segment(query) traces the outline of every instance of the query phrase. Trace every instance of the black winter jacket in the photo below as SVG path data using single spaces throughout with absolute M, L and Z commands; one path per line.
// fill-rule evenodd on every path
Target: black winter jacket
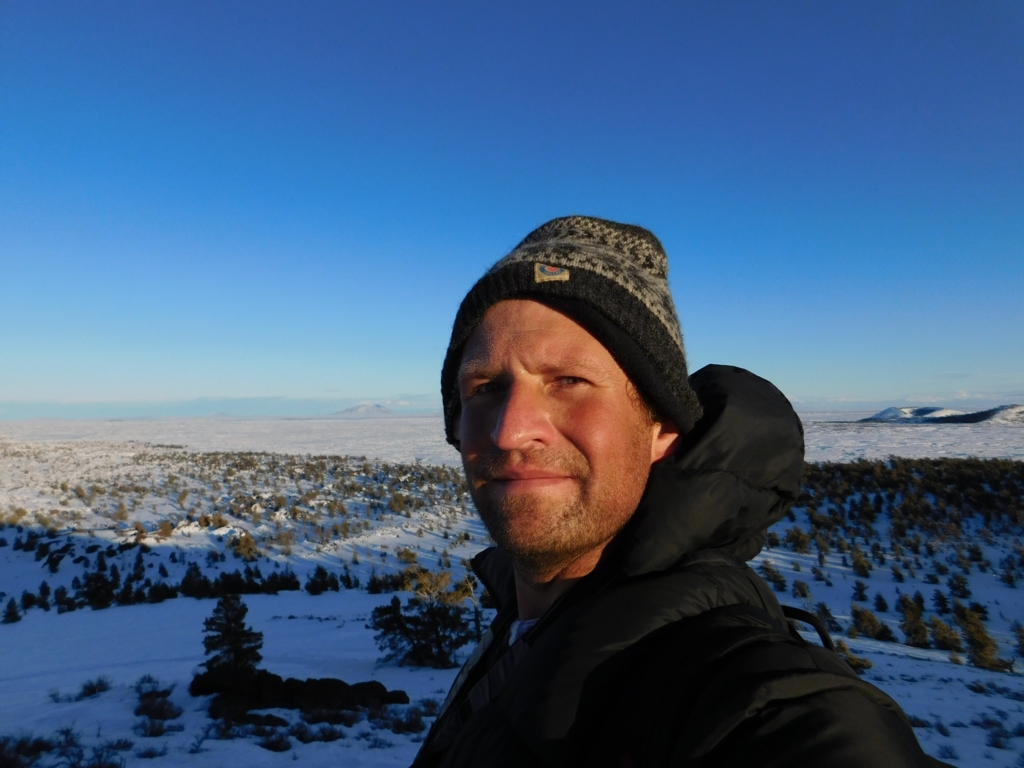
M 861 768 L 941 765 L 923 754 L 903 713 L 887 695 L 862 681 L 832 652 L 803 642 L 789 626 L 773 593 L 745 562 L 761 551 L 768 527 L 783 516 L 799 492 L 804 453 L 802 424 L 785 397 L 770 383 L 736 367 L 708 366 L 690 377 L 706 413 L 673 456 L 655 465 L 637 512 L 607 551 L 597 569 L 570 589 L 527 634 L 509 648 L 508 631 L 517 614 L 511 561 L 500 549 L 490 548 L 474 558 L 474 569 L 500 605 L 495 621 L 460 673 L 414 764 L 416 768 L 571 766 L 634 768 L 661 766 L 743 766 Z

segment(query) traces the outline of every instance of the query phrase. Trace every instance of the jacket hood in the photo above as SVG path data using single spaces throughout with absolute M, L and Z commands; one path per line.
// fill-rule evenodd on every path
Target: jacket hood
M 704 416 L 684 438 L 673 455 L 655 464 L 636 513 L 619 536 L 613 557 L 627 577 L 664 570 L 699 550 L 716 549 L 744 561 L 756 556 L 765 542 L 768 527 L 782 518 L 799 494 L 804 460 L 804 436 L 802 423 L 786 397 L 773 384 L 741 368 L 711 364 L 690 376 L 690 382 L 704 408 Z

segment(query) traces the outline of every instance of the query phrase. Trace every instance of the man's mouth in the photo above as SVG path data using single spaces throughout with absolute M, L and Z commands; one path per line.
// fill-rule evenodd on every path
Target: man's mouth
M 532 491 L 560 485 L 567 482 L 571 482 L 573 478 L 556 470 L 523 468 L 501 470 L 490 478 L 487 483 L 496 489 L 505 492 L 515 492 Z
M 499 472 L 493 479 L 500 481 L 515 481 L 566 478 L 565 474 L 555 470 L 523 468 L 507 469 Z

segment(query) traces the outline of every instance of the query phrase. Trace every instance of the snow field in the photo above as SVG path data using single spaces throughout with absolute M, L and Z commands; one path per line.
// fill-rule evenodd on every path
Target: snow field
M 87 443 L 124 443 L 169 444 L 196 451 L 259 451 L 296 454 L 369 456 L 391 462 L 459 465 L 459 454 L 444 441 L 443 421 L 439 413 L 425 415 L 362 419 L 251 419 L 217 418 L 126 420 L 46 420 L 0 421 L 0 442 L 67 444 L 89 450 Z M 909 457 L 998 457 L 1024 460 L 1024 424 L 991 423 L 973 424 L 892 424 L 843 421 L 844 413 L 804 413 L 808 461 L 848 461 L 860 458 L 884 458 L 890 455 Z
M 42 580 L 75 594 L 74 580 L 99 569 L 97 554 L 103 553 L 108 575 L 115 565 L 123 582 L 142 553 L 143 579 L 177 586 L 193 562 L 211 579 L 247 567 L 232 551 L 240 538 L 251 537 L 260 554 L 250 565 L 265 576 L 292 571 L 302 585 L 318 565 L 359 579 L 363 587 L 313 596 L 301 591 L 245 595 L 250 626 L 264 633 L 263 668 L 285 677 L 338 677 L 349 683 L 373 679 L 408 693 L 412 701 L 443 698 L 456 670 L 416 670 L 383 663 L 366 623 L 371 610 L 391 596 L 365 592 L 371 574 L 397 573 L 414 554 L 417 563 L 435 570 L 447 563 L 455 581 L 465 574 L 463 562 L 488 542 L 451 461 L 443 472 L 427 463 L 397 463 L 409 446 L 388 447 L 395 435 L 378 436 L 384 460 L 317 455 L 200 452 L 173 445 L 97 442 L 86 427 L 78 437 L 10 441 L 6 422 L 0 432 L 0 538 L 0 589 L 4 603 L 25 591 L 38 592 Z M 20 622 L 0 627 L 0 735 L 50 736 L 60 727 L 75 727 L 86 746 L 126 738 L 135 745 L 119 756 L 131 765 L 145 764 L 137 753 L 153 745 L 156 765 L 271 765 L 294 759 L 312 765 L 407 765 L 417 749 L 416 736 L 376 729 L 365 719 L 344 730 L 347 737 L 330 743 L 293 744 L 282 754 L 260 748 L 257 738 L 205 739 L 198 754 L 188 751 L 209 724 L 205 699 L 188 696 L 188 683 L 203 657 L 202 622 L 213 610 L 214 600 L 176 599 L 59 613 L 31 607 Z M 870 543 L 882 542 L 885 565 L 875 562 L 867 577 L 854 574 L 849 555 L 832 547 L 821 566 L 816 552 L 796 553 L 784 545 L 788 528 L 813 531 L 803 504 L 773 528 L 782 544 L 764 550 L 752 565 L 770 561 L 787 581 L 781 602 L 811 608 L 823 601 L 846 632 L 855 581 L 865 583 L 868 607 L 902 641 L 897 595 L 923 593 L 930 617 L 934 589 L 948 593 L 947 578 L 957 573 L 956 550 L 975 543 L 992 566 L 982 573 L 975 564 L 967 577 L 971 598 L 989 609 L 987 627 L 1004 659 L 1015 657 L 1014 621 L 1024 621 L 1024 591 L 1000 581 L 999 563 L 1020 550 L 1020 526 L 983 534 L 980 519 L 964 518 L 961 541 L 936 542 L 935 555 L 891 552 L 888 510 L 879 517 L 870 541 L 848 530 L 844 536 L 871 557 Z M 852 652 L 874 663 L 864 676 L 894 697 L 914 719 L 916 732 L 928 752 L 956 765 L 1013 766 L 1024 760 L 1024 687 L 1019 656 L 1012 675 L 952 663 L 948 652 L 868 639 L 843 637 Z M 979 425 L 810 424 L 808 428 L 809 458 L 876 458 L 903 451 L 912 455 L 1024 455 L 1022 428 Z M 176 686 L 171 699 L 183 709 L 182 730 L 151 739 L 134 733 L 135 681 L 147 673 Z M 85 701 L 52 701 L 50 691 L 73 697 L 83 682 L 108 677 L 113 688 Z M 52 550 L 72 544 L 53 572 L 49 555 L 37 558 L 42 543 Z M 949 568 L 936 585 L 925 580 L 937 561 Z M 32 551 L 13 547 L 16 538 L 24 545 L 30 530 L 41 534 Z M 791 593 L 796 579 L 807 583 L 811 596 L 799 599 Z M 300 438 L 298 429 L 285 441 L 307 447 L 320 438 Z M 223 438 L 199 430 L 200 440 L 223 447 Z M 904 569 L 904 582 L 895 581 L 889 567 L 896 561 Z M 876 593 L 889 604 L 886 613 L 874 610 Z M 299 713 L 279 710 L 274 713 L 295 724 Z M 354 421 L 370 426 L 400 419 Z
M 3 626 L 3 653 L 0 659 L 0 719 L 3 735 L 31 734 L 49 737 L 57 728 L 69 726 L 80 732 L 83 745 L 93 745 L 123 737 L 135 743 L 124 756 L 129 764 L 150 764 L 135 754 L 148 747 L 168 752 L 155 765 L 223 766 L 228 765 L 264 766 L 290 764 L 294 756 L 309 766 L 365 766 L 408 765 L 418 749 L 417 736 L 373 729 L 366 719 L 344 730 L 345 738 L 329 743 L 302 744 L 293 739 L 290 751 L 276 754 L 258 746 L 256 739 L 204 740 L 198 753 L 188 751 L 210 723 L 205 709 L 210 697 L 191 698 L 186 689 L 203 658 L 202 625 L 216 601 L 182 598 L 155 605 L 145 604 L 99 611 L 81 610 L 57 616 L 56 612 L 29 611 L 20 623 Z M 335 677 L 351 682 L 376 679 L 390 689 L 405 690 L 414 704 L 424 699 L 443 700 L 457 670 L 412 669 L 377 665 L 380 654 L 365 624 L 372 608 L 382 602 L 382 596 L 356 590 L 312 596 L 300 591 L 279 596 L 249 595 L 244 598 L 249 610 L 246 623 L 264 634 L 262 667 L 288 678 Z M 175 686 L 170 699 L 185 712 L 170 724 L 183 729 L 155 738 L 140 737 L 133 730 L 138 699 L 131 686 L 146 673 Z M 83 701 L 53 702 L 50 691 L 74 696 L 83 682 L 105 676 L 112 684 L 110 690 Z M 270 710 L 290 722 L 299 722 L 299 713 L 288 710 Z M 374 736 L 387 746 L 372 747 Z

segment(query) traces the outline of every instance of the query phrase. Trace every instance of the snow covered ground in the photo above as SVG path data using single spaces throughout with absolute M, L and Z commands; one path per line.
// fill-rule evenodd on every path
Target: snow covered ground
M 120 443 L 137 442 L 179 446 L 198 451 L 260 451 L 293 454 L 369 456 L 391 461 L 410 462 L 418 460 L 428 464 L 459 464 L 459 454 L 444 441 L 443 419 L 439 413 L 420 416 L 396 416 L 357 419 L 327 418 L 281 419 L 201 418 L 118 420 L 49 420 L 0 421 L 0 441 L 67 443 L 97 442 Z
M 177 583 L 194 562 L 211 578 L 245 566 L 229 552 L 236 537 L 250 534 L 261 548 L 257 565 L 265 575 L 292 571 L 303 585 L 317 565 L 358 577 L 364 586 L 372 574 L 397 572 L 399 552 L 407 550 L 429 568 L 447 561 L 455 579 L 464 574 L 464 561 L 487 543 L 486 534 L 453 474 L 436 474 L 430 464 L 458 464 L 457 454 L 445 444 L 439 416 L 352 420 L 269 420 L 201 419 L 138 421 L 0 422 L 0 537 L 0 590 L 4 604 L 47 581 L 51 591 L 98 567 L 98 555 L 126 577 L 146 544 L 142 567 L 147 579 Z M 70 611 L 28 609 L 19 623 L 0 625 L 0 736 L 52 736 L 59 728 L 72 727 L 86 748 L 121 741 L 118 756 L 129 764 L 217 766 L 285 764 L 376 766 L 407 765 L 422 734 L 396 734 L 363 718 L 330 743 L 297 741 L 281 754 L 261 748 L 254 737 L 223 740 L 208 736 L 207 699 L 188 696 L 188 684 L 203 656 L 202 625 L 215 601 L 180 597 L 159 602 Z M 1013 675 L 953 663 L 948 652 L 861 638 L 845 639 L 853 652 L 873 662 L 865 677 L 894 696 L 912 717 L 925 750 L 957 765 L 1015 766 L 1024 763 L 1024 683 L 1019 656 Z M 251 626 L 264 633 L 263 668 L 287 677 L 337 677 L 350 682 L 373 680 L 407 692 L 412 704 L 442 699 L 456 671 L 419 670 L 383 663 L 366 624 L 370 611 L 391 597 L 357 588 L 313 596 L 301 591 L 245 595 Z M 807 420 L 808 460 L 848 461 L 856 458 L 982 456 L 1024 459 L 1024 428 L 1019 426 L 854 424 Z M 870 608 L 879 594 L 889 608 L 876 614 L 900 638 L 897 593 L 932 595 L 935 585 L 925 581 L 926 559 L 897 584 L 884 565 L 859 578 L 835 549 L 825 557 L 822 581 L 811 577 L 819 558 L 777 546 L 762 553 L 755 566 L 770 560 L 788 583 L 781 600 L 796 605 L 825 602 L 845 628 L 850 622 L 851 593 L 858 578 L 866 584 Z M 1003 584 L 995 567 L 970 574 L 971 599 L 988 607 L 989 629 L 1005 659 L 1014 656 L 1013 621 L 1024 621 L 1024 590 Z M 170 699 L 185 711 L 162 736 L 138 735 L 134 683 L 147 673 L 175 687 Z M 54 570 L 36 541 L 32 552 L 13 545 L 45 527 L 74 547 Z M 1021 543 L 1016 535 L 982 544 L 984 558 L 998 564 Z M 109 679 L 111 689 L 75 702 L 82 684 L 102 677 Z M 801 509 L 775 527 L 781 539 L 789 527 L 809 528 Z M 799 579 L 809 584 L 812 597 L 797 599 L 787 591 Z M 198 523 L 196 517 L 231 506 L 224 520 Z M 296 725 L 298 713 L 278 709 L 274 713 Z M 405 510 L 390 505 L 397 494 L 409 501 Z M 372 457 L 370 461 L 339 459 L 344 455 Z M 981 537 L 980 523 L 965 532 Z
M 0 441 L 81 443 L 86 442 L 172 444 L 199 451 L 262 451 L 297 454 L 366 456 L 407 463 L 417 460 L 430 464 L 459 464 L 459 454 L 445 442 L 441 414 L 422 415 L 359 419 L 250 419 L 216 418 L 132 420 L 32 420 L 0 422 Z M 1024 424 L 908 424 L 858 423 L 847 420 L 870 413 L 816 412 L 802 415 L 806 427 L 807 461 L 848 461 L 858 458 L 883 458 L 890 455 L 909 457 L 995 457 L 1024 459 Z
M 879 459 L 893 455 L 908 458 L 963 458 L 967 457 L 1024 459 L 1024 424 L 901 424 L 809 421 L 805 418 L 806 459 L 812 461 L 847 462 L 862 458 Z
M 164 603 L 68 613 L 29 611 L 22 621 L 2 627 L 3 661 L 0 665 L 0 734 L 50 736 L 57 728 L 70 726 L 80 733 L 83 746 L 90 747 L 121 738 L 134 742 L 121 756 L 130 764 L 154 764 L 137 755 L 147 748 L 165 752 L 154 765 L 225 766 L 267 766 L 291 764 L 293 756 L 310 766 L 404 766 L 410 764 L 418 747 L 417 734 L 400 735 L 373 727 L 365 720 L 350 728 L 340 727 L 346 736 L 330 743 L 302 744 L 292 738 L 293 749 L 278 754 L 259 747 L 255 738 L 205 739 L 196 753 L 189 753 L 210 722 L 205 710 L 209 697 L 192 698 L 186 689 L 203 658 L 202 623 L 215 605 L 211 600 L 175 599 Z M 371 609 L 382 602 L 382 596 L 354 590 L 312 597 L 304 592 L 246 596 L 248 624 L 264 634 L 263 666 L 285 677 L 335 677 L 348 681 L 378 680 L 390 689 L 404 689 L 414 704 L 428 698 L 442 702 L 456 670 L 415 669 L 376 664 L 380 653 L 365 625 Z M 170 699 L 185 712 L 170 725 L 183 728 L 157 737 L 140 737 L 132 728 L 141 719 L 132 713 L 139 702 L 132 685 L 145 674 L 176 686 Z M 72 699 L 83 683 L 102 677 L 110 681 L 110 690 L 80 701 L 52 701 L 50 692 Z M 299 722 L 296 711 L 272 710 L 290 721 Z

